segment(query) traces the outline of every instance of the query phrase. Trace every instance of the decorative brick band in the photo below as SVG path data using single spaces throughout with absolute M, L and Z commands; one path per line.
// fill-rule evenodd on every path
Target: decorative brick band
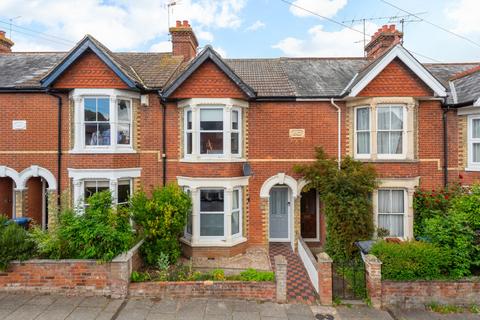
M 0 291 L 16 291 L 29 292 L 34 291 L 38 292 L 59 293 L 71 295 L 97 295 L 110 296 L 116 298 L 125 297 L 127 294 L 131 271 L 138 269 L 141 265 L 141 259 L 138 250 L 143 242 L 143 240 L 129 251 L 116 257 L 115 259 L 108 263 L 100 263 L 95 260 L 81 260 L 77 259 L 63 260 L 43 260 L 13 261 L 9 266 L 6 272 L 0 273 Z
M 276 301 L 276 284 L 273 282 L 253 282 L 231 281 L 220 282 L 206 281 L 195 281 L 193 282 L 149 282 L 131 283 L 129 287 L 129 296 L 135 297 L 136 296 L 164 298 L 166 297 L 177 298 L 208 297 L 248 299 L 262 301 Z

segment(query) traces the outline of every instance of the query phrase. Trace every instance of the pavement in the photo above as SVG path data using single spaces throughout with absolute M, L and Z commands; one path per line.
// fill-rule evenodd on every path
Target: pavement
M 107 320 L 152 320 L 156 319 L 169 320 L 292 320 L 444 320 L 458 319 L 480 320 L 480 315 L 466 314 L 460 314 L 444 316 L 423 311 L 396 311 L 394 319 L 388 312 L 373 309 L 366 306 L 340 306 L 336 307 L 310 306 L 303 304 L 278 304 L 269 302 L 261 303 L 253 301 L 226 299 L 189 299 L 183 300 L 142 298 L 118 299 L 110 299 L 103 297 L 70 297 L 42 294 L 16 294 L 0 292 L 0 320 L 31 320 L 88 320 L 92 319 Z

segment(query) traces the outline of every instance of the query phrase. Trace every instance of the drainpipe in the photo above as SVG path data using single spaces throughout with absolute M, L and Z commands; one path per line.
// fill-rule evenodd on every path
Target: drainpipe
M 443 123 L 443 150 L 444 164 L 443 168 L 444 182 L 444 187 L 447 187 L 448 183 L 448 133 L 447 118 L 447 114 L 450 109 L 449 105 L 445 105 L 443 109 L 442 121 Z
M 158 98 L 160 103 L 162 107 L 162 168 L 163 174 L 162 172 L 163 181 L 162 183 L 164 187 L 166 184 L 167 165 L 166 146 L 166 110 L 167 104 L 166 106 L 166 101 L 162 96 L 160 92 L 158 92 Z
M 337 127 L 338 129 L 338 169 L 341 170 L 341 108 L 334 102 L 334 98 L 331 98 L 330 102 L 332 106 L 336 108 L 337 109 L 338 121 Z
M 57 98 L 58 111 L 57 114 L 58 119 L 57 126 L 57 183 L 57 204 L 59 208 L 61 202 L 60 198 L 61 192 L 61 175 L 62 167 L 61 163 L 62 159 L 62 97 L 48 90 L 47 89 L 47 94 Z M 46 225 L 48 225 L 48 214 L 46 220 Z

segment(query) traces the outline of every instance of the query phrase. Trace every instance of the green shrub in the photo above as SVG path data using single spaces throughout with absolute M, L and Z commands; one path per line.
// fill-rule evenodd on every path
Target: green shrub
M 384 241 L 379 241 L 372 246 L 371 253 L 379 258 L 382 262 L 382 278 L 389 280 L 418 280 L 416 279 L 428 280 L 445 278 L 447 274 L 447 269 L 449 257 L 449 253 L 435 245 L 423 242 L 416 242 L 416 241 L 396 243 L 391 243 Z
M 128 251 L 134 243 L 135 238 L 131 227 L 129 214 L 125 208 L 113 208 L 112 203 L 111 194 L 107 191 L 99 193 L 96 193 L 88 199 L 88 205 L 85 209 L 85 213 L 77 213 L 71 209 L 64 210 L 59 216 L 58 225 L 48 231 L 44 231 L 34 228 L 32 232 L 32 236 L 36 242 L 39 255 L 44 258 L 61 259 L 65 258 L 76 259 L 96 259 L 104 261 L 109 261 L 119 254 Z
M 133 271 L 131 275 L 131 281 L 134 282 L 143 282 L 151 280 L 151 277 L 149 273 L 147 272 L 141 272 Z
M 25 229 L 12 222 L 8 223 L 6 218 L 0 218 L 0 270 L 5 270 L 11 260 L 28 260 L 35 252 L 35 246 L 34 242 Z
M 244 281 L 254 281 L 258 282 L 265 281 L 274 281 L 275 277 L 274 272 L 266 271 L 260 271 L 250 268 L 240 273 L 240 277 L 239 280 Z
M 180 248 L 179 237 L 183 234 L 187 219 L 187 215 L 191 209 L 191 201 L 189 196 L 176 185 L 168 185 L 166 187 L 155 189 L 150 198 L 143 192 L 139 192 L 131 199 L 133 218 L 140 230 L 143 234 L 145 241 L 141 248 L 141 252 L 145 262 L 149 265 L 156 265 L 161 253 L 168 254 L 170 264 L 175 263 L 180 255 Z
M 449 269 L 451 276 L 457 278 L 470 275 L 473 267 L 480 265 L 480 242 L 478 238 L 478 230 L 480 230 L 480 185 L 474 185 L 469 192 L 456 197 L 451 203 L 446 216 L 436 216 L 425 220 L 425 236 L 432 242 L 450 252 Z
M 337 161 L 328 157 L 320 147 L 316 149 L 316 162 L 310 165 L 296 166 L 295 170 L 303 175 L 309 183 L 307 187 L 317 189 L 325 208 L 327 235 L 326 250 L 334 260 L 342 260 L 346 258 L 351 258 L 359 251 L 354 244 L 355 241 L 371 239 L 374 231 L 372 202 L 370 195 L 376 187 L 376 174 L 373 166 L 355 160 L 347 156 L 341 163 L 341 170 L 339 170 Z

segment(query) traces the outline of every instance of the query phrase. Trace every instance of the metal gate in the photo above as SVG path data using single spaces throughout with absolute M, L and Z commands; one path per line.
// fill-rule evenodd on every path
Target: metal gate
M 333 263 L 333 294 L 334 298 L 352 300 L 362 299 L 366 298 L 366 285 L 365 266 L 363 260 L 359 257 L 351 260 L 339 261 Z

